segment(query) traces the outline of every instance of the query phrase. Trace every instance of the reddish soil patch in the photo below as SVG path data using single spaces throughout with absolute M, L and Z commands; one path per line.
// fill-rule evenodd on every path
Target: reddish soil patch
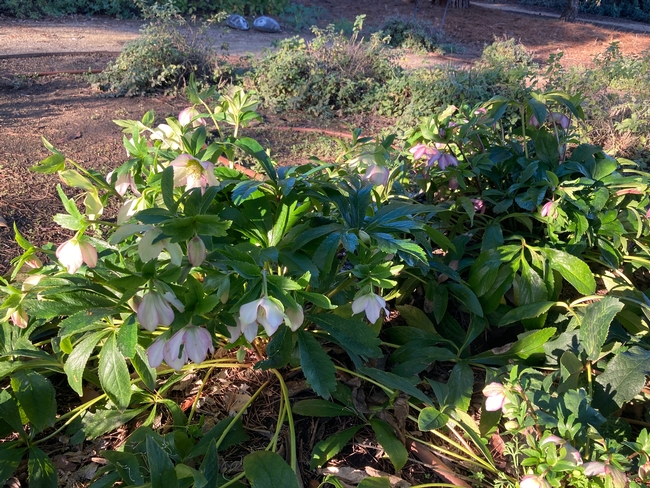
M 111 121 L 116 119 L 139 118 L 149 109 L 154 109 L 161 122 L 166 116 L 175 115 L 187 104 L 182 98 L 157 97 L 124 99 L 108 98 L 90 88 L 83 77 L 66 75 L 38 77 L 29 74 L 46 71 L 102 69 L 114 56 L 109 54 L 93 54 L 0 59 L 0 216 L 38 245 L 48 242 L 60 243 L 68 234 L 51 221 L 53 214 L 62 211 L 55 189 L 58 178 L 29 172 L 28 168 L 48 155 L 41 142 L 42 135 L 70 158 L 86 166 L 105 172 L 122 163 L 125 157 L 121 130 Z M 561 50 L 567 63 L 586 64 L 612 41 L 619 41 L 623 53 L 638 53 L 650 47 L 650 35 L 634 33 L 585 24 L 566 24 L 554 19 L 497 11 L 474 6 L 464 11 L 449 10 L 444 27 L 452 42 L 466 49 L 463 55 L 453 57 L 470 62 L 479 55 L 484 45 L 491 43 L 495 37 L 513 37 L 531 50 L 540 61 Z M 107 19 L 71 19 L 32 23 L 0 18 L 0 53 L 80 51 L 114 51 L 137 35 L 137 24 Z M 318 21 L 322 25 L 345 18 L 353 21 L 356 15 L 367 14 L 365 26 L 376 27 L 392 15 L 413 16 L 413 4 L 402 0 L 322 0 L 303 0 L 303 3 L 320 5 L 328 14 Z M 289 125 L 285 117 L 291 117 L 294 125 L 319 126 L 323 121 L 303 120 L 294 115 L 283 115 L 284 120 L 268 116 L 267 121 L 249 133 L 271 148 L 280 162 L 305 159 L 298 156 L 301 150 L 309 151 L 308 141 L 313 141 L 314 135 L 301 136 L 272 130 L 275 125 Z M 258 52 L 274 38 L 255 32 L 231 32 L 221 29 L 214 38 L 215 46 L 225 41 L 241 50 Z M 20 251 L 13 241 L 13 231 L 0 226 L 0 276 L 9 271 L 9 262 Z M 439 26 L 444 8 L 419 0 L 418 17 Z M 447 62 L 450 58 L 430 55 L 409 60 L 411 66 L 429 62 Z M 359 125 L 361 120 L 347 120 L 331 122 L 336 130 Z M 56 31 L 47 29 L 49 24 L 58 26 Z

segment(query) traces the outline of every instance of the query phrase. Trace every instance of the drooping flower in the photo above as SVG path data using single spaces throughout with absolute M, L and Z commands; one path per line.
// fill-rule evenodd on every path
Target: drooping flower
M 386 301 L 380 296 L 372 292 L 370 292 L 359 296 L 352 302 L 352 310 L 354 314 L 365 312 L 367 318 L 371 323 L 375 323 L 379 319 L 382 309 L 387 317 L 389 315 L 389 311 L 386 305 Z
M 550 484 L 544 477 L 537 475 L 526 475 L 521 479 L 519 484 L 520 488 L 551 488 Z
M 588 477 L 600 476 L 611 479 L 614 488 L 625 488 L 627 480 L 625 474 L 617 468 L 611 465 L 600 462 L 588 462 L 583 465 L 584 469 L 584 474 Z
M 448 184 L 450 190 L 455 190 L 458 188 L 459 184 L 458 179 L 455 177 L 451 177 Z
M 190 360 L 196 364 L 200 364 L 206 359 L 208 351 L 214 354 L 214 348 L 210 334 L 205 328 L 195 326 L 190 324 L 177 331 L 170 339 L 159 338 L 151 344 L 147 351 L 149 365 L 154 368 L 158 367 L 164 361 L 169 366 L 178 371 Z
M 146 202 L 144 198 L 127 199 L 118 211 L 117 222 L 118 225 L 121 225 L 128 221 L 131 217 L 137 213 L 137 212 L 146 208 Z
M 98 257 L 95 247 L 89 243 L 76 238 L 72 238 L 58 246 L 56 251 L 56 255 L 60 262 L 67 270 L 69 274 L 75 274 L 84 262 L 88 267 L 93 268 L 96 266 Z
M 253 323 L 257 323 L 263 326 L 268 336 L 273 335 L 284 320 L 284 310 L 282 304 L 278 301 L 270 297 L 265 296 L 257 300 L 245 304 L 240 307 L 239 317 L 241 321 L 241 327 L 242 331 Z
M 541 208 L 540 214 L 543 218 L 548 216 L 554 219 L 557 218 L 558 214 L 558 210 L 557 210 L 555 202 L 552 200 L 548 202 Z
M 124 196 L 124 195 L 129 188 L 138 198 L 141 194 L 137 189 L 135 182 L 131 173 L 127 172 L 119 175 L 115 183 L 115 189 L 120 196 Z M 106 178 L 109 183 L 111 182 L 113 171 L 108 173 Z
M 533 113 L 529 119 L 528 125 L 529 125 L 535 128 L 539 128 L 540 126 L 540 124 L 538 120 L 534 114 Z
M 147 262 L 153 259 L 156 259 L 163 250 L 166 250 L 170 256 L 171 263 L 176 266 L 180 266 L 183 254 L 181 247 L 178 243 L 172 243 L 170 239 L 164 239 L 156 240 L 162 233 L 161 229 L 154 227 L 146 231 L 138 243 L 138 255 L 143 262 Z
M 189 240 L 187 245 L 188 253 L 188 258 L 193 267 L 197 267 L 202 264 L 206 257 L 206 247 L 203 241 L 200 237 L 196 236 Z
M 422 157 L 426 157 L 427 161 L 427 166 L 433 165 L 443 154 L 434 147 L 423 144 L 419 143 L 408 150 L 413 154 L 414 160 L 418 160 L 422 158 Z
M 570 444 L 565 440 L 557 436 L 553 435 L 549 435 L 540 442 L 540 446 L 548 443 L 552 443 L 565 449 L 566 453 L 564 460 L 573 464 L 578 465 L 582 464 L 582 459 L 579 451 Z
M 445 170 L 448 166 L 452 166 L 457 167 L 458 165 L 458 161 L 456 157 L 448 153 L 441 152 L 438 161 L 438 166 L 441 170 Z
M 180 136 L 175 132 L 173 128 L 166 124 L 160 124 L 157 128 L 153 130 L 151 136 L 150 135 L 151 140 L 159 140 L 163 142 L 161 146 L 163 149 L 180 150 Z
M 29 318 L 26 312 L 22 307 L 23 306 L 18 306 L 10 316 L 10 318 L 14 325 L 20 328 L 27 328 Z
M 186 190 L 194 188 L 200 188 L 203 194 L 207 186 L 217 186 L 219 183 L 214 174 L 214 164 L 210 162 L 201 161 L 188 154 L 182 154 L 169 164 L 174 168 L 174 187 L 185 186 Z
M 142 300 L 138 306 L 137 313 L 138 320 L 142 327 L 152 332 L 156 329 L 158 325 L 170 326 L 174 319 L 174 313 L 171 306 L 173 304 L 180 312 L 184 312 L 184 306 L 173 293 L 169 292 L 162 294 L 156 291 L 151 290 L 143 296 Z
M 376 185 L 380 186 L 384 186 L 387 184 L 389 177 L 389 172 L 388 168 L 375 164 L 370 164 L 367 168 L 365 173 L 363 177 L 364 180 L 369 181 Z
M 485 411 L 494 411 L 503 410 L 504 406 L 509 402 L 506 396 L 506 390 L 503 384 L 495 382 L 491 382 L 483 388 L 483 393 L 486 397 L 485 402 Z
M 482 214 L 486 213 L 486 207 L 485 202 L 481 199 L 470 199 L 474 207 L 475 212 Z
M 287 326 L 289 326 L 292 331 L 298 330 L 304 321 L 304 313 L 303 308 L 299 305 L 297 305 L 297 308 L 292 308 L 292 307 L 285 309 L 284 321 Z
M 243 334 L 248 342 L 252 342 L 257 335 L 258 325 L 257 321 L 247 324 L 243 324 L 239 317 L 235 317 L 236 327 L 228 326 L 230 337 L 229 342 L 233 343 Z
M 547 119 L 551 121 L 560 126 L 564 130 L 568 129 L 570 123 L 570 119 L 565 115 L 559 112 L 552 112 L 548 114 Z
M 194 107 L 187 107 L 179 113 L 178 117 L 178 121 L 183 127 L 191 123 L 193 127 L 198 127 L 201 125 L 206 126 L 206 121 L 202 118 L 197 118 L 201 113 Z

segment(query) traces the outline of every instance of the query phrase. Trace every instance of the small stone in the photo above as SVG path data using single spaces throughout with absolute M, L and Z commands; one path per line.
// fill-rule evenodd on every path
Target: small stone
M 277 21 L 269 17 L 262 16 L 255 19 L 253 25 L 255 29 L 261 32 L 272 33 L 277 33 L 281 31 L 281 27 Z
M 238 14 L 232 14 L 227 17 L 226 21 L 226 25 L 232 28 L 245 31 L 250 29 L 249 25 L 245 18 Z

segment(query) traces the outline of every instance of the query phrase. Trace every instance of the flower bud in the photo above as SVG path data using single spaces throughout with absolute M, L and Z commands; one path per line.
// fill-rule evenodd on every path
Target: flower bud
M 10 318 L 14 325 L 20 328 L 26 328 L 28 324 L 28 316 L 24 309 L 20 306 L 11 314 Z
M 187 246 L 188 254 L 188 258 L 193 267 L 197 267 L 202 264 L 206 257 L 206 247 L 203 241 L 200 237 L 196 236 L 189 241 Z
M 371 240 L 369 234 L 363 230 L 360 229 L 358 232 L 359 239 L 365 244 L 370 244 Z

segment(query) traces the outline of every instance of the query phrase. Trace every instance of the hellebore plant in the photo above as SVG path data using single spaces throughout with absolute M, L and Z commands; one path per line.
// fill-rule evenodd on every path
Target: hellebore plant
M 354 314 L 358 314 L 364 312 L 369 322 L 373 323 L 377 322 L 383 311 L 387 318 L 389 315 L 389 311 L 386 305 L 386 301 L 380 296 L 372 292 L 370 292 L 357 296 L 352 303 L 352 310 Z
M 69 274 L 75 274 L 84 263 L 90 268 L 93 268 L 97 265 L 98 259 L 97 251 L 94 246 L 77 236 L 59 245 L 56 251 L 56 256 L 64 267 L 65 267 Z
M 158 291 L 149 290 L 143 297 L 137 309 L 137 313 L 138 321 L 142 327 L 151 332 L 153 332 L 159 325 L 168 326 L 172 324 L 175 315 L 172 309 L 171 304 L 181 312 L 185 311 L 182 303 L 170 292 L 161 295 Z
M 210 333 L 205 328 L 192 325 L 187 325 L 174 334 L 168 339 L 161 337 L 152 343 L 147 350 L 149 364 L 152 368 L 156 368 L 162 364 L 163 360 L 169 366 L 178 371 L 189 361 L 199 364 L 206 360 L 207 352 L 214 353 L 214 347 Z
M 218 186 L 219 183 L 214 174 L 214 164 L 206 161 L 201 161 L 188 154 L 181 154 L 169 164 L 174 168 L 174 186 L 179 187 L 184 186 L 187 191 L 193 188 L 200 188 L 202 193 L 205 193 L 205 189 L 209 186 Z

